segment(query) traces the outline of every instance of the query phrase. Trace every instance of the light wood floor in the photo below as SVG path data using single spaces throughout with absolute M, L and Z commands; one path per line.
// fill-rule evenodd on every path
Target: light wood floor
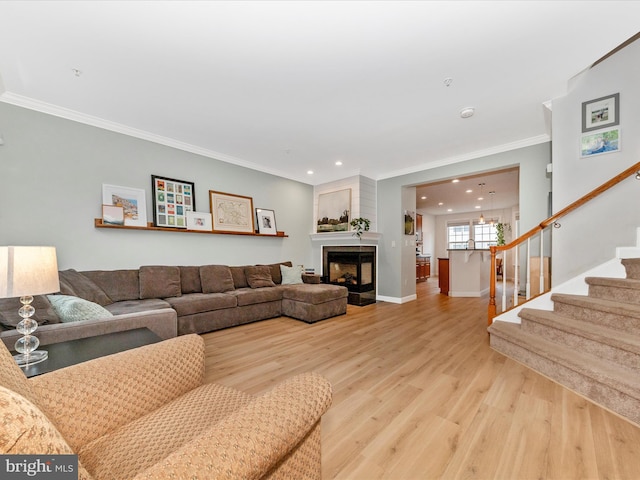
M 382 303 L 364 307 L 349 307 L 347 315 L 310 325 L 285 317 L 206 334 L 207 356 L 207 380 L 219 382 L 257 395 L 279 381 L 297 372 L 316 371 L 326 376 L 333 385 L 333 405 L 322 419 L 323 469 L 324 479 L 597 479 L 640 479 L 640 429 L 489 348 L 486 330 L 487 299 L 450 298 L 437 294 L 436 278 L 418 285 L 418 300 L 402 305 Z

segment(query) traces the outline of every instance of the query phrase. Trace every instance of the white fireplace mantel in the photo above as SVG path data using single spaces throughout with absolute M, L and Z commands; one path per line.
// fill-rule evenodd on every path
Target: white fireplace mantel
M 381 233 L 367 231 L 362 233 L 361 237 L 359 240 L 352 230 L 347 232 L 331 232 L 310 234 L 311 240 L 315 242 L 332 241 L 339 241 L 348 242 L 348 244 L 357 244 L 363 242 L 373 242 L 377 243 L 382 237 Z

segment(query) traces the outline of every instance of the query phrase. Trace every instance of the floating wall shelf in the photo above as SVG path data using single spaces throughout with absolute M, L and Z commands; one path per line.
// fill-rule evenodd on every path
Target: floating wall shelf
M 157 227 L 149 222 L 146 227 L 144 226 L 135 226 L 119 225 L 105 224 L 101 218 L 94 218 L 94 224 L 95 228 L 117 229 L 124 230 L 138 230 L 153 231 L 176 232 L 186 233 L 207 234 L 240 235 L 247 236 L 272 237 L 289 237 L 283 232 L 278 230 L 277 235 L 272 235 L 253 233 L 226 232 L 218 231 L 191 230 L 179 228 Z

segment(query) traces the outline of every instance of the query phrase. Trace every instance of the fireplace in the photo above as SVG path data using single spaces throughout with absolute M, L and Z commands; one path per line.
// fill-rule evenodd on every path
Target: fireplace
M 376 246 L 323 246 L 323 282 L 343 286 L 349 290 L 348 300 L 349 304 L 361 306 L 375 303 L 376 293 L 375 283 L 376 275 Z

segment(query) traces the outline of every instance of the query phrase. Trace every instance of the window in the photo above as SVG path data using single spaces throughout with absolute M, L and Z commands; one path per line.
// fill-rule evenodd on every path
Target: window
M 497 245 L 497 235 L 496 228 L 494 223 L 486 223 L 482 224 L 474 222 L 474 241 L 476 249 L 488 249 L 490 245 Z
M 447 223 L 447 237 L 448 249 L 467 249 L 468 243 L 470 233 L 469 222 L 462 223 L 461 221 L 456 223 Z

